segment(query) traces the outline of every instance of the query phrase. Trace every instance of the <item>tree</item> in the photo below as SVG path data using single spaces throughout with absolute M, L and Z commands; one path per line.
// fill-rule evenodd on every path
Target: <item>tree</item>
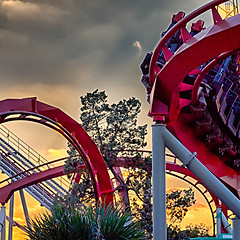
M 196 201 L 194 197 L 194 193 L 191 187 L 188 189 L 178 190 L 172 191 L 166 195 L 166 206 L 168 219 L 170 223 L 180 223 L 186 215 L 186 214 L 188 210 Z
M 143 154 L 138 151 L 139 149 L 143 149 L 146 145 L 145 137 L 147 133 L 146 129 L 148 125 L 137 126 L 137 118 L 140 111 L 141 104 L 139 100 L 133 97 L 126 100 L 125 99 L 121 100 L 117 103 L 109 104 L 107 102 L 107 94 L 103 91 L 96 90 L 93 92 L 80 97 L 82 106 L 80 119 L 83 127 L 98 146 L 108 167 L 119 183 L 118 190 L 123 193 L 124 204 L 127 209 L 131 209 L 133 216 L 137 219 L 141 218 L 143 227 L 145 228 L 149 239 L 151 238 L 152 228 L 151 181 L 151 164 L 149 165 L 151 158 L 143 158 Z M 126 170 L 130 174 L 124 179 L 118 175 L 115 169 L 117 157 L 125 157 L 125 162 Z M 131 203 L 129 200 L 129 190 L 135 193 L 137 197 L 133 197 Z M 142 206 L 138 204 L 138 200 L 143 201 Z
M 137 117 L 140 111 L 141 106 L 140 101 L 133 97 L 126 100 L 124 99 L 117 103 L 107 104 L 107 94 L 103 91 L 95 91 L 80 97 L 81 103 L 81 115 L 80 117 L 83 127 L 94 141 L 99 148 L 102 155 L 108 167 L 118 183 L 118 187 L 116 188 L 122 197 L 126 209 L 132 210 L 132 217 L 143 219 L 142 224 L 148 233 L 150 239 L 152 231 L 151 188 L 151 157 L 143 158 L 143 154 L 138 151 L 146 146 L 145 137 L 147 133 L 146 130 L 147 125 L 137 126 Z M 69 158 L 66 162 L 64 169 L 66 174 L 70 173 L 81 161 L 76 156 L 76 151 L 69 145 Z M 116 165 L 116 160 L 120 157 L 124 157 L 126 170 L 130 174 L 124 179 L 120 176 L 115 169 Z M 83 181 L 79 184 L 73 186 L 73 190 L 78 189 L 82 190 L 80 194 L 80 202 L 88 198 L 84 195 L 94 192 L 89 190 L 89 182 Z M 135 201 L 129 201 L 129 191 L 133 191 L 136 195 Z M 137 199 L 143 201 L 142 206 L 137 203 Z
M 197 225 L 193 225 L 191 224 L 187 226 L 186 225 L 186 229 L 189 233 L 189 237 L 191 238 L 198 237 L 209 237 L 209 233 L 210 227 L 207 227 L 205 224 L 201 223 Z
M 137 117 L 140 111 L 141 106 L 140 101 L 133 97 L 126 100 L 124 99 L 117 103 L 109 104 L 107 101 L 107 94 L 103 91 L 96 90 L 81 97 L 81 113 L 80 117 L 83 127 L 99 148 L 106 164 L 119 183 L 117 190 L 123 193 L 126 209 L 131 210 L 132 216 L 136 219 L 142 219 L 142 227 L 146 232 L 146 239 L 152 239 L 152 208 L 151 199 L 152 195 L 151 190 L 151 154 L 145 155 L 139 150 L 146 146 L 145 137 L 147 133 L 146 129 L 147 125 L 137 126 Z M 176 191 L 167 195 L 167 204 L 168 213 L 171 217 L 172 221 L 174 220 L 174 224 L 181 222 L 183 218 L 186 214 L 190 206 L 195 203 L 193 190 L 184 190 L 182 191 Z M 124 178 L 120 177 L 115 169 L 118 164 L 117 160 L 121 157 L 124 157 L 125 174 Z M 70 157 L 66 168 L 70 169 L 76 165 L 76 159 L 74 154 L 70 151 Z M 129 200 L 129 191 L 135 194 L 131 199 L 131 203 Z M 83 181 L 80 188 L 85 190 Z
M 194 197 L 194 193 L 192 189 L 190 188 L 188 189 L 178 190 L 170 191 L 172 192 L 166 194 L 166 203 L 167 217 L 168 223 L 167 232 L 168 240 L 183 239 L 188 239 L 189 233 L 188 229 L 186 230 L 181 230 L 179 226 L 179 223 L 181 223 L 183 219 L 186 215 L 190 207 L 195 204 L 196 201 Z
M 116 172 L 114 168 L 117 157 L 126 157 L 130 155 L 132 160 L 136 162 L 141 156 L 138 151 L 140 148 L 144 148 L 146 146 L 145 137 L 147 133 L 146 130 L 147 125 L 137 126 L 137 117 L 140 111 L 141 106 L 140 101 L 133 97 L 126 100 L 124 99 L 117 103 L 109 104 L 107 102 L 107 94 L 103 91 L 94 90 L 96 91 L 80 97 L 82 106 L 80 119 L 81 119 L 83 127 L 94 141 L 99 148 L 102 154 L 107 166 L 120 184 L 118 190 L 123 192 L 125 205 L 128 209 L 130 206 L 128 192 L 128 187 L 124 181 Z
M 91 178 L 87 170 L 88 169 L 82 169 L 78 171 L 78 174 L 82 176 L 79 183 L 75 183 L 73 182 L 68 194 L 63 197 L 59 196 L 57 196 L 58 200 L 67 204 L 74 205 L 78 204 L 79 205 L 87 204 L 89 207 L 89 205 L 93 205 L 95 202 L 95 195 L 91 180 Z M 68 148 L 69 148 L 67 152 L 69 156 L 64 165 L 64 174 L 66 174 L 70 179 L 72 174 L 73 173 L 77 171 L 75 170 L 79 167 L 78 166 L 84 163 L 75 149 L 71 144 L 68 144 Z
M 167 239 L 170 240 L 186 240 L 190 238 L 205 237 L 209 237 L 209 233 L 210 227 L 208 227 L 202 223 L 194 225 L 192 224 L 191 224 L 185 227 L 187 228 L 183 230 L 180 229 L 178 225 L 169 224 L 167 230 Z
M 38 216 L 31 220 L 31 227 L 25 227 L 27 233 L 25 234 L 33 240 L 112 240 L 131 239 L 136 240 L 145 239 L 144 233 L 140 228 L 140 222 L 129 221 L 130 217 L 130 213 L 121 209 L 117 209 L 110 205 L 107 208 L 103 205 L 96 206 L 95 208 L 82 206 L 76 205 L 75 206 L 66 204 L 59 201 L 55 201 L 51 210 L 51 212 L 46 212 L 43 214 Z

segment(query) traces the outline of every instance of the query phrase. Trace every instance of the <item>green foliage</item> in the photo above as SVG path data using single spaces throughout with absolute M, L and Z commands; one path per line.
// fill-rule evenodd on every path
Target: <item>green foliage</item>
M 171 224 L 167 226 L 167 240 L 173 240 L 178 239 L 178 236 L 181 231 L 179 227 L 179 226 Z
M 30 239 L 35 240 L 65 240 L 72 239 L 70 240 L 78 239 L 80 240 L 91 239 L 91 225 L 89 220 L 82 212 L 76 211 L 71 208 L 67 208 L 62 204 L 58 202 L 55 202 L 50 212 L 52 213 L 46 212 L 41 215 L 40 214 L 31 220 L 31 228 L 26 226 L 27 235 Z
M 141 239 L 145 239 L 144 232 L 140 230 L 140 222 L 131 222 L 129 213 L 120 209 L 116 209 L 109 205 L 107 208 L 101 205 L 94 208 L 91 207 L 87 208 L 82 206 L 81 208 L 75 207 L 73 208 L 58 201 L 55 201 L 50 214 L 50 212 L 45 212 L 44 214 L 36 216 L 31 222 L 32 228 L 26 227 L 27 232 L 27 236 L 34 240 L 108 240 Z
M 70 179 L 71 174 L 76 170 L 78 166 L 84 163 L 84 162 L 80 157 L 75 148 L 69 143 L 68 144 L 68 148 L 67 152 L 69 156 L 68 158 L 65 162 L 64 167 L 64 174 L 66 174 Z
M 142 221 L 142 228 L 145 229 L 146 233 L 146 239 L 152 239 L 152 229 L 153 231 L 152 224 L 152 198 L 151 179 L 152 175 L 151 171 L 151 167 L 149 167 L 149 163 L 150 157 L 146 157 L 144 164 L 142 161 L 142 166 L 136 167 L 137 168 L 130 167 L 127 169 L 129 174 L 127 178 L 126 176 L 125 182 L 128 187 L 128 190 L 136 194 L 132 197 L 130 203 L 132 214 L 135 220 L 136 219 L 141 219 Z M 141 168 L 145 166 L 143 165 L 147 166 L 148 165 L 148 168 L 144 169 Z
M 201 224 L 195 225 L 189 224 L 191 225 L 186 226 L 186 229 L 182 230 L 180 229 L 178 225 L 170 224 L 167 228 L 167 239 L 170 240 L 187 240 L 191 238 L 202 237 L 209 237 L 209 232 L 210 228 L 205 225 L 202 222 Z
M 149 173 L 149 163 L 151 159 L 147 158 L 145 163 L 140 161 L 142 159 L 142 155 L 137 150 L 146 146 L 145 137 L 147 133 L 146 129 L 148 125 L 137 126 L 137 117 L 140 112 L 141 105 L 140 101 L 133 97 L 126 100 L 124 99 L 116 103 L 110 104 L 107 102 L 108 98 L 105 92 L 96 90 L 92 92 L 80 97 L 81 103 L 81 115 L 80 117 L 83 127 L 98 146 L 105 161 L 110 170 L 119 183 L 118 190 L 123 192 L 125 205 L 126 209 L 131 209 L 133 216 L 137 219 L 142 218 L 143 220 L 142 226 L 144 225 L 146 230 L 152 232 L 151 193 L 151 173 Z M 123 181 L 114 170 L 117 157 L 125 157 L 127 170 L 132 173 Z M 137 196 L 136 200 L 142 198 L 144 207 L 140 206 L 136 201 L 129 202 L 129 198 L 128 193 L 131 189 Z M 141 169 L 137 167 L 141 165 Z
M 63 197 L 61 196 L 57 196 L 56 199 L 57 200 L 62 202 L 63 203 L 73 207 L 84 205 L 88 205 L 87 206 L 95 204 L 95 195 L 93 187 L 90 176 L 86 170 L 82 170 L 81 175 L 81 179 L 79 183 L 74 183 L 72 187 L 69 190 L 69 194 L 67 194 Z
M 122 209 L 118 209 L 111 207 L 113 206 L 109 206 L 105 209 L 104 207 L 97 207 L 94 212 L 89 208 L 88 215 L 92 220 L 94 224 L 94 236 L 98 239 L 110 239 L 108 240 L 117 239 L 145 239 L 144 233 L 140 228 L 140 222 L 135 222 L 131 221 L 131 216 L 129 212 Z
M 80 96 L 82 106 L 81 109 L 82 112 L 80 118 L 81 119 L 83 128 L 87 131 L 90 136 L 99 147 L 108 166 L 112 166 L 119 152 L 126 150 L 133 150 L 132 155 L 137 154 L 137 150 L 146 146 L 145 137 L 147 133 L 146 130 L 147 125 L 141 126 L 137 126 L 137 115 L 139 114 L 141 105 L 139 100 L 133 97 L 127 100 L 123 99 L 117 103 L 109 104 L 107 102 L 107 96 L 104 91 L 100 92 L 96 89 L 93 93 L 89 93 L 85 96 Z
M 152 239 L 152 208 L 151 199 L 152 195 L 151 190 L 151 155 L 144 155 L 138 151 L 146 146 L 145 138 L 147 133 L 146 129 L 147 125 L 137 126 L 137 117 L 140 111 L 141 104 L 137 99 L 133 97 L 126 100 L 124 99 L 117 103 L 109 104 L 105 91 L 100 91 L 96 90 L 80 97 L 82 106 L 80 119 L 83 127 L 99 148 L 107 166 L 119 183 L 118 190 L 124 193 L 124 198 L 126 209 L 130 210 L 134 219 L 142 219 L 141 226 L 145 231 L 146 235 L 145 239 Z M 194 194 L 192 189 L 186 190 L 179 191 L 174 191 L 167 195 L 167 211 L 171 224 L 180 223 L 186 214 L 190 206 L 195 203 Z M 124 157 L 127 174 L 124 180 L 118 176 L 114 169 L 118 157 Z M 71 170 L 79 163 L 74 152 L 70 150 L 70 156 L 66 164 L 66 172 Z M 82 199 L 86 198 L 88 193 L 89 182 L 82 181 L 78 187 L 80 190 L 80 195 L 85 193 Z M 171 225 L 168 233 L 172 232 L 174 237 L 180 231 L 177 226 Z M 134 192 L 134 196 L 129 202 L 129 191 Z
M 189 233 L 189 237 L 193 238 L 196 237 L 209 237 L 209 233 L 210 227 L 207 227 L 205 224 L 201 223 L 197 225 L 193 225 L 191 224 L 187 226 L 186 225 L 186 229 Z
M 189 189 L 179 190 L 173 191 L 170 193 L 166 195 L 166 200 L 167 204 L 166 205 L 168 219 L 170 222 L 171 223 L 179 223 L 182 221 L 186 214 L 188 210 L 196 201 L 194 197 L 194 193 L 192 189 L 190 187 Z
M 78 170 L 79 175 L 81 175 L 81 178 L 79 183 L 74 183 L 72 187 L 70 188 L 69 193 L 71 193 L 63 197 L 58 196 L 58 199 L 63 202 L 67 203 L 71 205 L 72 204 L 78 203 L 79 205 L 84 204 L 88 204 L 88 205 L 93 203 L 95 199 L 93 186 L 92 185 L 91 178 L 87 170 L 85 169 Z M 77 171 L 76 170 L 80 165 L 84 163 L 75 149 L 71 144 L 68 144 L 68 148 L 69 148 L 67 152 L 69 156 L 64 165 L 64 173 L 70 178 L 72 173 Z

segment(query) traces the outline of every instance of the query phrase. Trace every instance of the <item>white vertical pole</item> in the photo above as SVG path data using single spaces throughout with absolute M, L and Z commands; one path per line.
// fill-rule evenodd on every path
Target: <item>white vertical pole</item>
M 21 199 L 24 212 L 26 221 L 28 227 L 31 227 L 30 220 L 29 216 L 26 202 L 23 190 L 21 189 L 19 190 Z
M 162 135 L 165 144 L 168 149 L 175 155 L 176 155 L 183 164 L 183 166 L 187 166 L 190 171 L 219 199 L 235 214 L 240 218 L 240 200 L 214 175 L 195 157 L 196 153 L 193 154 L 178 140 L 165 128 Z
M 229 234 L 233 234 L 233 232 L 231 226 L 231 225 L 228 221 L 226 216 L 222 213 L 221 218 L 222 216 L 222 223 Z
M 6 207 L 4 206 L 1 207 L 0 218 L 0 226 L 1 236 L 1 240 L 5 240 L 6 232 Z
M 9 216 L 9 227 L 8 236 L 8 240 L 12 240 L 13 232 L 13 217 L 14 201 L 14 192 L 10 200 Z
M 219 206 L 216 210 L 216 218 L 217 232 L 217 238 L 221 233 L 221 218 L 222 212 L 220 207 Z
M 236 217 L 232 219 L 233 227 L 233 240 L 240 240 L 240 219 Z
M 5 240 L 6 238 L 6 215 L 5 215 L 3 223 L 3 226 L 1 234 L 1 240 Z
M 1 207 L 0 216 L 0 233 L 2 231 L 3 225 L 5 214 L 5 207 L 3 206 Z
M 156 124 L 152 126 L 152 155 L 153 153 L 152 160 L 153 194 L 153 240 L 166 240 L 167 236 L 166 221 L 166 176 L 165 178 L 166 173 L 165 152 L 165 145 L 162 136 L 162 132 L 166 126 L 163 124 Z

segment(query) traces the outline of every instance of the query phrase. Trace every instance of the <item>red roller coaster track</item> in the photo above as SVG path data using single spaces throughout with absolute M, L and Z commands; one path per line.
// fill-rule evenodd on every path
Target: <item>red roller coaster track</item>
M 238 154 L 237 149 L 239 145 L 239 137 L 234 137 L 235 146 L 225 152 L 223 156 L 215 153 L 209 145 L 196 135 L 193 126 L 193 119 L 197 119 L 197 111 L 183 111 L 184 107 L 189 106 L 195 106 L 199 104 L 198 93 L 201 82 L 208 72 L 212 68 L 218 64 L 225 58 L 239 51 L 240 47 L 240 14 L 224 20 L 223 21 L 214 7 L 226 1 L 222 0 L 217 0 L 209 3 L 190 14 L 177 23 L 166 33 L 157 46 L 152 56 L 149 69 L 149 82 L 152 87 L 151 96 L 151 106 L 150 115 L 156 121 L 161 121 L 166 123 L 169 130 L 192 152 L 197 152 L 199 160 L 213 173 L 224 182 L 238 191 L 239 182 L 238 169 L 230 164 Z M 194 36 L 190 35 L 185 26 L 190 20 L 210 9 L 212 10 L 214 24 Z M 166 46 L 167 41 L 180 29 L 183 43 L 174 54 Z M 166 63 L 161 67 L 156 63 L 162 50 Z M 193 76 L 195 80 L 194 84 L 189 84 L 183 81 L 188 76 Z M 223 138 L 218 139 L 218 146 L 225 148 Z M 186 98 L 182 97 L 182 93 L 191 92 L 191 98 Z M 204 69 L 200 69 L 199 66 L 209 63 Z M 201 109 L 200 117 L 202 113 L 206 109 Z
M 214 236 L 215 234 L 215 230 L 214 226 L 215 224 L 215 220 L 214 213 L 215 211 L 211 204 L 213 202 L 215 206 L 215 210 L 219 206 L 219 202 L 213 193 L 202 184 L 200 180 L 193 175 L 187 168 L 183 168 L 175 162 L 176 158 L 171 155 L 167 157 L 174 158 L 174 162 L 167 162 L 166 167 L 167 173 L 188 183 L 198 190 L 202 195 L 205 199 L 209 207 L 212 216 L 213 228 Z M 59 177 L 64 175 L 63 165 L 57 167 L 53 167 L 47 170 L 29 175 L 17 181 L 13 182 L 9 184 L 4 187 L 0 188 L 0 203 L 4 205 L 10 198 L 15 191 L 25 188 L 34 184 L 40 183 L 40 182 L 49 180 L 53 178 Z M 118 158 L 116 161 L 116 167 L 126 167 L 129 163 L 129 157 L 127 160 L 124 158 Z M 81 164 L 75 171 L 77 173 L 79 169 L 87 168 L 85 164 Z M 64 159 L 60 159 L 47 163 L 43 164 L 46 165 L 56 162 L 62 161 Z M 0 182 L 1 183 L 8 181 L 17 176 L 13 176 Z M 211 201 L 206 196 L 206 191 L 211 195 Z M 205 191 L 198 187 L 198 185 L 202 185 L 205 189 Z M 25 174 L 26 173 L 33 169 L 25 170 Z M 191 177 L 191 180 L 188 180 L 187 177 Z M 40 166 L 34 167 L 39 169 Z M 22 176 L 23 173 L 17 174 Z M 130 164 L 130 165 L 134 166 L 134 163 Z M 142 167 L 143 166 L 147 167 L 143 163 Z M 20 227 L 21 229 L 21 225 L 17 225 Z M 195 183 L 192 181 L 195 180 Z
M 107 169 L 106 165 L 97 147 L 81 126 L 81 125 L 67 115 L 59 109 L 41 102 L 37 101 L 36 98 L 28 98 L 26 99 L 10 99 L 4 100 L 0 102 L 0 122 L 2 123 L 12 121 L 20 121 L 18 120 L 31 121 L 36 122 L 42 124 L 51 128 L 63 135 L 77 150 L 84 161 L 90 174 L 92 179 L 95 192 L 96 200 L 100 197 L 108 204 L 113 201 L 113 191 L 114 191 Z
M 198 152 L 198 157 L 203 164 L 218 177 L 234 190 L 238 192 L 238 171 L 234 168 L 228 165 L 219 155 L 215 153 L 200 139 L 196 135 L 193 131 L 193 127 L 189 123 L 189 119 L 192 119 L 194 114 L 186 113 L 182 112 L 185 106 L 195 106 L 199 103 L 198 96 L 198 91 L 202 81 L 211 68 L 222 61 L 222 59 L 240 50 L 240 14 L 223 21 L 214 7 L 226 1 L 227 0 L 215 0 L 198 9 L 181 20 L 170 29 L 161 40 L 155 50 L 152 57 L 149 70 L 149 81 L 152 89 L 151 94 L 151 106 L 150 115 L 157 121 L 164 121 L 169 129 L 178 137 L 189 150 Z M 96 145 L 79 124 L 59 109 L 36 100 L 36 98 L 28 98 L 24 99 L 7 99 L 0 102 L 0 123 L 22 120 L 36 122 L 49 127 L 63 135 L 77 150 L 84 161 L 91 176 L 95 192 L 96 199 L 100 198 L 105 200 L 107 204 L 112 202 L 114 189 L 104 161 Z M 31 179 L 22 179 L 5 187 L 0 190 L 1 195 L 0 200 L 2 204 L 6 203 L 13 191 L 37 182 L 46 180 L 63 174 L 61 167 L 31 176 Z M 202 31 L 193 37 L 190 35 L 185 26 L 191 20 L 211 8 L 213 15 L 214 25 Z M 181 32 L 183 43 L 174 54 L 165 46 L 167 42 L 179 29 Z M 170 170 L 176 171 L 195 178 L 188 170 L 170 165 Z M 156 63 L 162 50 L 166 62 L 161 69 Z M 188 75 L 194 75 L 196 78 L 194 84 L 190 85 L 183 82 Z M 181 97 L 181 92 L 191 91 L 191 99 L 185 99 Z M 208 66 L 201 70 L 197 67 L 208 62 Z M 122 162 L 119 166 L 124 166 Z M 230 154 L 234 155 L 234 151 Z M 214 202 L 216 200 L 213 195 Z

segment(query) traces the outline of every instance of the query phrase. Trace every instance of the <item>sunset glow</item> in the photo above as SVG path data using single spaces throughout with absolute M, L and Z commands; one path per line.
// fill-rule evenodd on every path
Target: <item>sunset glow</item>
M 77 122 L 81 124 L 80 116 L 81 110 L 80 97 L 95 90 L 106 91 L 110 104 L 135 96 L 142 103 L 137 125 L 147 124 L 146 149 L 152 149 L 152 133 L 151 126 L 154 122 L 148 115 L 151 107 L 146 99 L 155 85 L 148 82 L 147 92 L 141 83 L 142 77 L 140 66 L 147 52 L 153 51 L 161 36 L 171 24 L 172 16 L 181 10 L 188 14 L 211 0 L 191 0 L 191 5 L 188 0 L 155 0 L 151 1 L 125 0 L 118 1 L 94 0 L 89 1 L 69 0 L 34 0 L 0 0 L 0 63 L 1 101 L 5 99 L 18 99 L 35 97 L 40 101 L 60 109 Z M 2 125 L 8 128 L 23 141 L 48 161 L 59 159 L 67 157 L 68 142 L 61 134 L 60 128 L 56 131 L 45 124 L 45 120 L 42 115 L 38 123 L 25 118 L 28 114 L 20 112 L 17 117 L 19 121 L 6 121 L 6 116 L 0 118 Z M 186 175 L 184 178 L 194 184 L 188 183 L 182 179 L 183 173 L 179 178 L 166 174 L 167 192 L 189 188 L 193 189 L 197 204 L 192 205 L 180 225 L 183 230 L 188 224 L 198 224 L 203 223 L 211 228 L 210 233 L 213 234 L 213 221 L 211 212 L 206 198 L 210 201 L 211 196 L 202 185 L 198 184 L 199 189 L 192 186 L 197 182 Z M 24 226 L 26 222 L 19 193 L 17 190 L 14 194 L 14 221 Z M 24 191 L 28 209 L 31 218 L 47 210 L 34 198 Z M 25 235 L 18 227 L 14 226 L 13 235 L 13 240 L 25 240 Z M 211 13 L 209 11 L 200 18 L 204 21 L 204 28 L 213 25 Z M 89 164 L 89 169 L 93 168 L 96 179 L 97 190 L 101 189 L 97 184 L 105 184 L 107 181 L 100 182 L 96 170 Z M 176 84 L 178 91 L 174 96 L 180 98 L 181 85 Z M 6 174 L 0 173 L 0 181 L 9 178 Z M 175 108 L 180 111 L 180 105 L 170 105 L 171 112 Z M 164 60 L 164 64 L 173 56 L 171 51 L 166 51 L 170 58 Z M 31 106 L 35 115 L 38 113 L 33 101 Z M 102 191 L 99 195 L 114 191 L 110 181 L 111 191 Z M 54 167 L 64 164 L 64 159 L 60 162 L 54 163 Z M 67 179 L 66 175 L 61 179 L 55 180 L 59 183 Z M 68 131 L 69 136 L 75 136 L 75 131 Z M 9 216 L 9 200 L 5 207 Z M 160 104 L 167 109 L 168 107 L 163 100 Z M 191 87 L 184 83 L 187 93 Z M 123 171 L 123 177 L 128 176 L 129 172 Z M 167 157 L 166 161 L 174 161 L 172 157 Z M 103 170 L 106 165 L 97 163 Z M 10 184 L 5 181 L 0 187 Z M 59 166 L 58 174 L 62 174 L 62 170 Z M 89 149 L 82 148 L 84 152 L 88 153 Z M 57 118 L 52 119 L 60 124 Z M 186 66 L 179 61 L 179 65 Z M 41 169 L 40 162 L 37 169 Z M 176 158 L 176 163 L 181 163 Z M 136 197 L 131 192 L 131 197 Z M 220 9 L 220 15 L 224 14 Z M 191 100 L 187 99 L 183 104 Z M 11 108 L 8 112 L 15 110 Z M 167 150 L 167 154 L 172 154 Z M 113 179 L 113 174 L 109 176 Z

